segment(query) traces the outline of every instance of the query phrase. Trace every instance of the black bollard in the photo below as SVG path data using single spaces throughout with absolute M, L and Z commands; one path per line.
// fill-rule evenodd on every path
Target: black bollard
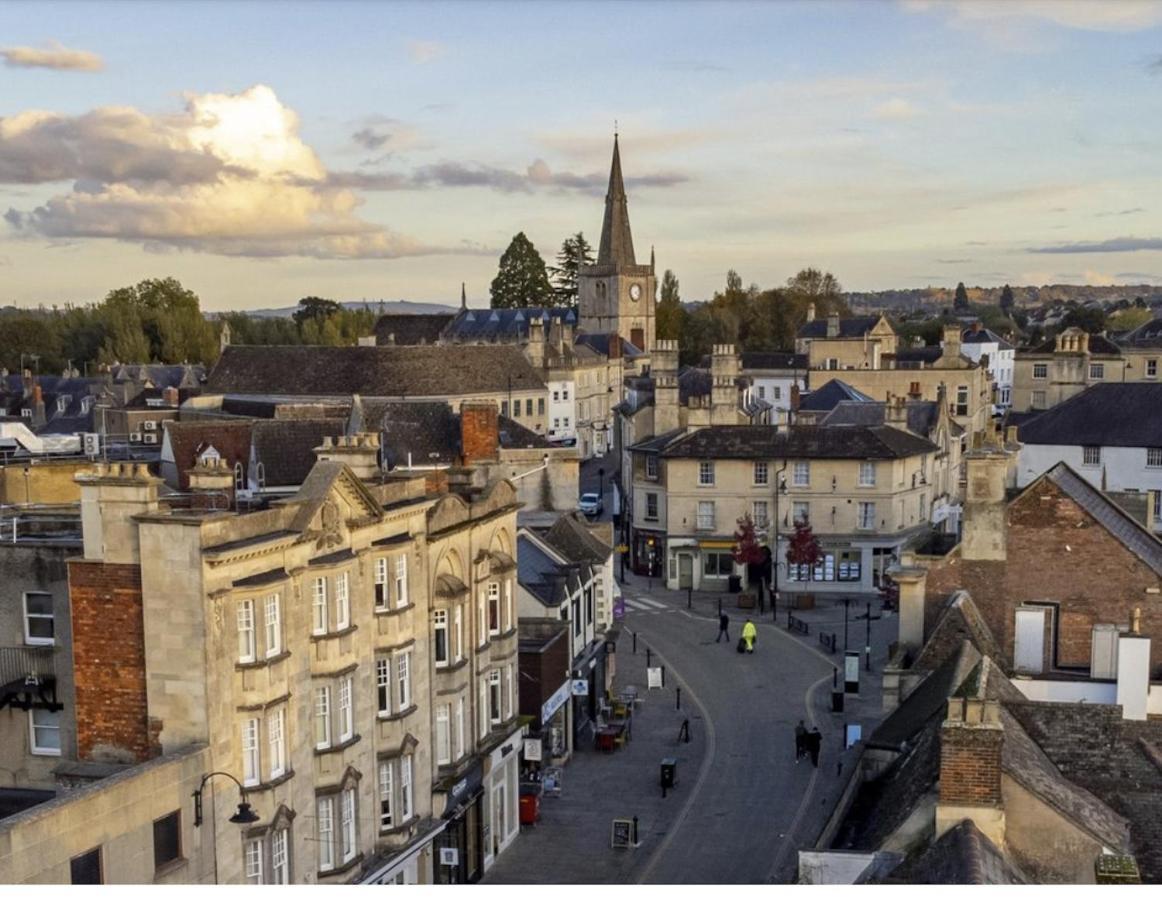
M 635 847 L 638 846 L 638 816 L 635 815 L 632 820 L 632 826 L 633 844 Z
M 636 632 L 632 632 L 632 651 L 635 656 L 636 654 L 637 635 Z
M 647 669 L 651 667 L 651 661 L 652 653 L 651 649 L 647 647 L 646 649 L 647 661 Z
M 666 670 L 664 665 L 659 668 L 661 668 L 661 679 L 662 687 L 665 688 L 665 680 Z
M 842 775 L 843 765 L 842 761 L 837 762 L 837 771 L 836 775 L 838 777 Z
M 681 709 L 681 688 L 680 686 L 676 688 L 676 709 L 679 710 Z
M 838 667 L 833 667 L 833 690 L 836 690 L 838 687 Z
M 688 609 L 692 609 L 692 587 L 687 588 L 688 599 L 687 597 L 688 602 L 687 605 Z

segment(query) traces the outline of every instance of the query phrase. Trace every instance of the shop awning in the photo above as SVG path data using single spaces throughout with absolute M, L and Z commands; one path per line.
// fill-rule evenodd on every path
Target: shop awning
M 699 546 L 704 549 L 733 549 L 734 545 L 734 542 L 730 540 L 705 540 L 699 542 Z

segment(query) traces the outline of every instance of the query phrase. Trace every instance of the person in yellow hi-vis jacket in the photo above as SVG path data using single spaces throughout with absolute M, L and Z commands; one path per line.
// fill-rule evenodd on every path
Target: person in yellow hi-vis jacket
M 753 653 L 754 645 L 757 635 L 757 631 L 756 627 L 752 621 L 748 619 L 743 626 L 741 634 L 745 646 L 746 652 Z

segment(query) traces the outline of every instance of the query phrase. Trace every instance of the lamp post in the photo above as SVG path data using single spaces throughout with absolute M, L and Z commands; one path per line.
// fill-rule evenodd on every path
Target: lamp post
M 784 462 L 783 466 L 776 472 L 776 485 L 774 493 L 774 516 L 771 530 L 773 547 L 771 581 L 771 600 L 773 621 L 777 622 L 778 577 L 779 555 L 778 537 L 779 515 L 779 497 L 787 493 L 785 474 L 788 463 Z
M 203 776 L 198 789 L 193 792 L 194 804 L 194 826 L 199 828 L 203 821 L 203 808 L 202 797 L 206 783 L 212 778 L 219 775 L 229 778 L 238 786 L 240 794 L 240 801 L 236 812 L 228 819 L 232 823 L 241 825 L 257 823 L 261 817 L 255 813 L 246 798 L 246 792 L 239 780 L 229 773 L 222 771 L 208 773 Z

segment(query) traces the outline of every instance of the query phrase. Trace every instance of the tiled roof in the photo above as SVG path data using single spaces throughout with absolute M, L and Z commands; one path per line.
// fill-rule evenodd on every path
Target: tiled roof
M 1162 383 L 1118 383 L 1096 384 L 1041 413 L 1019 427 L 1018 437 L 1021 443 L 1082 446 L 1162 447 Z
M 742 370 L 783 370 L 804 369 L 808 368 L 808 358 L 806 354 L 800 354 L 777 352 L 744 351 L 740 355 Z
M 429 314 L 382 314 L 375 323 L 374 330 L 377 345 L 415 345 L 434 344 L 439 340 L 442 332 L 457 316 L 453 313 L 433 313 Z
M 712 390 L 713 382 L 710 370 L 693 367 L 687 367 L 678 374 L 679 400 L 680 405 L 688 405 L 689 400 L 694 397 L 709 396 Z
M 344 434 L 344 421 L 339 419 L 279 420 L 256 420 L 252 426 L 252 440 L 255 463 L 262 463 L 265 487 L 297 486 L 303 483 L 316 461 L 315 449 L 322 445 L 324 436 L 336 437 Z
M 879 321 L 881 317 L 877 316 L 859 316 L 839 318 L 839 338 L 855 339 L 865 336 Z M 805 322 L 798 330 L 797 337 L 802 338 L 827 339 L 828 322 L 826 316 L 809 322 Z
M 455 342 L 483 342 L 518 343 L 526 341 L 529 336 L 529 321 L 540 318 L 546 334 L 552 320 L 575 326 L 578 320 L 578 312 L 572 308 L 531 307 L 508 309 L 470 309 L 460 311 L 443 330 L 445 340 Z
M 736 459 L 897 459 L 937 451 L 936 445 L 925 439 L 905 431 L 887 426 L 837 426 L 833 427 L 801 426 L 780 430 L 777 426 L 755 425 L 722 425 L 698 429 L 668 446 L 661 454 L 668 458 Z
M 246 469 L 249 463 L 251 447 L 252 421 L 239 421 L 220 420 L 216 421 L 168 421 L 163 424 L 169 437 L 180 490 L 188 490 L 188 470 L 193 467 L 202 452 L 212 445 L 231 470 L 238 462 Z
M 603 334 L 582 334 L 576 337 L 576 343 L 587 346 L 602 356 L 609 357 L 611 343 L 618 345 L 620 349 L 620 355 L 625 358 L 633 358 L 643 355 L 645 351 L 637 347 L 625 339 L 617 335 Z
M 579 513 L 563 514 L 543 535 L 543 540 L 566 558 L 576 562 L 587 561 L 602 565 L 611 555 L 613 548 L 605 544 L 595 536 L 581 519 Z
M 962 342 L 967 344 L 988 343 L 994 343 L 998 344 L 998 350 L 1010 350 L 1014 349 L 1012 344 L 1007 341 L 988 328 L 982 328 L 975 331 L 971 328 L 963 331 L 962 336 Z
M 891 872 L 885 882 L 893 884 L 971 885 L 1021 885 L 1032 883 L 970 819 L 964 819 L 919 853 L 907 860 Z
M 831 410 L 839 403 L 843 401 L 853 401 L 868 402 L 874 399 L 837 378 L 833 378 L 818 388 L 803 395 L 800 404 L 800 409 L 819 412 Z
M 677 439 L 685 433 L 686 429 L 681 428 L 671 430 L 660 435 L 652 436 L 641 441 L 628 448 L 632 451 L 651 452 L 659 452 L 672 442 Z
M 1109 339 L 1099 334 L 1090 334 L 1088 340 L 1089 354 L 1121 356 L 1121 348 Z M 1019 355 L 1036 354 L 1053 354 L 1056 349 L 1056 338 L 1052 338 L 1035 347 L 1023 352 Z
M 818 424 L 822 426 L 851 425 L 861 425 L 868 426 L 885 424 L 886 404 L 882 402 L 868 401 L 840 401 Z M 906 402 L 906 424 L 909 430 L 917 434 L 929 436 L 939 420 L 939 407 L 936 401 L 910 400 Z
M 1162 349 L 1162 316 L 1146 322 L 1129 332 L 1123 335 L 1118 339 L 1117 343 L 1128 349 L 1144 349 L 1157 348 Z
M 479 392 L 497 393 L 509 390 L 544 390 L 544 381 L 516 346 L 461 345 L 455 346 L 355 347 L 294 346 L 227 346 L 210 375 L 207 391 L 214 393 L 252 394 L 270 396 L 336 396 L 358 394 L 369 397 L 458 397 Z

